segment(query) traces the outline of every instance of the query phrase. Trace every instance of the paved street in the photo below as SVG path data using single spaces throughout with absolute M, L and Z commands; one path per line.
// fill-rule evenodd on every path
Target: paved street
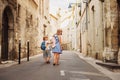
M 62 55 L 61 54 L 60 65 L 58 66 L 53 66 L 52 63 L 53 60 L 51 58 L 51 64 L 45 64 L 43 59 L 42 56 L 39 56 L 33 59 L 29 59 L 31 60 L 28 62 L 22 62 L 22 64 L 18 65 L 14 65 L 10 67 L 2 68 L 0 70 L 0 80 L 112 80 L 110 79 L 100 72 L 95 68 L 83 60 L 78 57 L 78 55 L 72 52 L 68 51 L 64 51 Z

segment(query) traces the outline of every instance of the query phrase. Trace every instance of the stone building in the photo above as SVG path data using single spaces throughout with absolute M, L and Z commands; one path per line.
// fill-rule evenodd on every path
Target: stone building
M 62 21 L 61 25 L 63 26 L 61 26 L 63 31 L 62 34 L 62 41 L 63 45 L 62 46 L 64 50 L 72 50 L 72 43 L 74 40 L 72 37 L 73 32 L 72 28 L 74 27 L 72 26 L 71 26 L 73 22 L 73 16 L 72 11 L 68 12 L 70 11 L 65 11 L 67 12 L 64 12 Z M 67 21 L 68 21 L 68 22 L 67 23 Z M 65 25 L 62 25 L 63 24 Z
M 120 46 L 119 42 L 120 44 L 120 0 L 104 0 L 103 4 L 104 12 L 105 17 L 103 18 L 104 22 L 104 36 L 105 34 L 104 41 L 104 47 L 110 48 L 111 50 L 110 51 L 114 52 L 112 56 L 113 59 L 117 60 L 118 63 L 120 63 L 120 58 L 119 54 L 120 56 L 119 50 Z
M 49 34 L 50 32 L 50 21 L 49 8 L 49 0 L 38 0 L 40 1 L 39 4 L 40 2 L 39 6 L 40 5 L 39 9 L 40 15 L 40 24 L 41 28 L 40 28 L 42 31 L 43 35 L 41 36 L 47 36 L 45 35 L 50 36 Z
M 103 41 L 103 26 L 102 22 L 103 24 L 102 18 L 103 18 L 102 14 L 103 16 L 102 11 L 102 2 L 98 0 L 92 0 L 86 3 L 82 3 L 82 8 L 83 6 L 82 10 L 83 8 L 82 13 L 83 13 L 81 17 L 82 18 L 81 21 L 82 25 L 81 23 L 81 28 L 82 44 L 83 47 L 82 48 L 83 53 L 85 53 L 85 55 L 95 57 L 93 58 L 98 58 L 98 55 L 100 59 L 103 51 L 104 44 Z M 87 10 L 87 15 L 86 16 L 86 12 Z M 86 8 L 87 6 L 87 9 Z
M 26 57 L 27 53 L 27 42 L 29 42 L 30 46 L 30 56 L 40 53 L 40 43 L 42 40 L 42 36 L 44 31 L 43 30 L 43 24 L 45 24 L 46 26 L 46 22 L 44 21 L 43 21 L 43 17 L 46 18 L 47 18 L 48 10 L 49 10 L 47 6 L 47 10 L 46 8 L 46 3 L 47 3 L 48 6 L 48 3 L 49 2 L 44 2 L 44 1 L 45 0 L 39 0 L 43 2 L 42 3 L 37 0 L 0 0 L 0 59 L 3 60 L 12 60 L 17 59 L 18 55 L 18 47 L 20 42 L 21 44 L 21 55 L 22 57 Z M 45 13 L 46 10 L 47 12 L 47 14 L 46 14 L 42 17 L 41 17 L 41 13 Z M 48 21 L 47 21 L 48 24 L 50 22 Z M 43 11 L 44 9 L 45 11 Z
M 50 20 L 51 30 L 51 34 L 50 32 L 51 36 L 56 33 L 57 29 L 59 28 L 58 25 L 58 17 L 54 16 L 56 15 L 50 14 Z
M 69 3 L 69 7 L 68 5 L 69 10 L 68 8 L 67 18 L 69 21 L 69 23 L 65 31 L 66 31 L 65 35 L 66 33 L 68 38 L 66 39 L 68 46 L 71 51 L 71 49 L 74 50 L 79 50 L 80 46 L 79 48 L 80 42 L 79 38 L 80 38 L 79 34 L 80 32 L 80 28 L 78 26 L 78 22 L 80 18 L 79 14 L 80 10 L 80 3 L 76 0 L 75 3 Z
M 81 30 L 81 50 L 85 55 L 90 56 L 94 58 L 101 59 L 106 58 L 110 60 L 115 60 L 119 61 L 119 46 L 120 41 L 119 34 L 120 33 L 119 28 L 120 21 L 119 17 L 120 13 L 119 14 L 120 8 L 120 1 L 118 0 L 86 0 L 87 2 L 84 0 L 81 0 L 81 17 L 79 26 Z

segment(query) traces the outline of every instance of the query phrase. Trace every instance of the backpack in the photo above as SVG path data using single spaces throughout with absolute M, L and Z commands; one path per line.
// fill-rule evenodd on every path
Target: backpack
M 41 49 L 44 50 L 46 49 L 45 42 L 44 40 L 41 44 Z

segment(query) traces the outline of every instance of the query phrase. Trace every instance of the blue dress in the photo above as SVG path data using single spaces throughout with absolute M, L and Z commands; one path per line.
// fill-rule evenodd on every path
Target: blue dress
M 60 44 L 59 39 L 57 35 L 54 35 L 55 41 L 56 41 L 55 46 L 56 47 L 52 48 L 52 52 L 54 53 L 58 53 L 61 54 L 62 52 L 62 50 Z

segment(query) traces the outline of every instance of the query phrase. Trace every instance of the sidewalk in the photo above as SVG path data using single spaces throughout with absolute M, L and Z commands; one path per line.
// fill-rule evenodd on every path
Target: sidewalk
M 0 65 L 0 69 L 1 68 L 9 67 L 13 65 L 18 64 L 18 62 L 17 61 L 13 61 L 9 60 L 10 61 L 2 61 Z
M 87 62 L 100 71 L 107 76 L 113 80 L 120 80 L 120 72 L 113 72 L 103 67 L 96 64 L 96 62 L 103 62 L 89 57 L 84 57 L 83 54 L 76 51 L 74 51 L 80 58 Z
M 0 64 L 0 68 L 2 68 L 9 67 L 13 65 L 17 65 L 18 64 L 18 60 L 14 61 L 8 60 L 9 61 L 4 61 L 0 62 L 3 64 Z M 30 61 L 32 59 L 35 59 L 37 57 L 42 56 L 42 53 L 34 56 L 29 57 Z M 21 65 L 22 63 L 23 62 L 27 62 L 27 58 L 23 58 L 22 60 L 21 58 Z

